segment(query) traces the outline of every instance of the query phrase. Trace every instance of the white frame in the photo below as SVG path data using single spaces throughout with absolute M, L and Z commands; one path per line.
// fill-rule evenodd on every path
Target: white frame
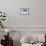
M 20 15 L 29 15 L 29 8 L 20 8 Z

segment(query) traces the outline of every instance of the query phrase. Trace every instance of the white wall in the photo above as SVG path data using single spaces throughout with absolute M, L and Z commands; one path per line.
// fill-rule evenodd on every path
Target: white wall
M 6 12 L 6 13 L 8 20 L 7 24 L 5 25 L 8 27 L 46 27 L 46 0 L 0 0 L 0 9 Z M 32 8 L 32 15 L 28 14 L 30 15 L 25 16 L 21 16 L 19 12 L 19 8 L 24 8 L 22 7 L 31 8 Z
M 29 27 L 44 27 L 45 26 L 46 27 L 46 21 L 45 21 L 46 20 L 46 6 L 45 5 L 46 0 L 43 1 L 43 0 L 30 0 L 30 1 L 28 0 L 29 2 L 28 2 L 29 5 L 26 6 L 26 7 L 32 8 L 32 15 L 29 15 L 29 16 L 18 16 L 16 17 L 17 19 L 16 20 L 18 21 L 16 22 L 17 26 L 25 26 L 28 27 L 29 26 Z M 22 5 L 23 7 L 25 7 L 25 5 L 24 6 Z M 27 2 L 27 1 L 26 2 Z M 27 3 L 26 4 L 27 4 Z

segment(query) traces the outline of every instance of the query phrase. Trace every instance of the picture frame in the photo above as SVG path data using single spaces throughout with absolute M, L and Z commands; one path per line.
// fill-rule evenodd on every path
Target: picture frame
M 20 8 L 20 15 L 29 15 L 29 8 Z

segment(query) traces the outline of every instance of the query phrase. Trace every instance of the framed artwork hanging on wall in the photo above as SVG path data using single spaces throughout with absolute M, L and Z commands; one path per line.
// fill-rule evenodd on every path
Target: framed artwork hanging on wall
M 29 15 L 29 8 L 20 8 L 20 15 Z

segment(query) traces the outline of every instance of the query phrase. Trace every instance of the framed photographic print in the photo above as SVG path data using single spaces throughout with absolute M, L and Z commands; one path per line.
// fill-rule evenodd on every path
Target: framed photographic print
M 29 8 L 20 8 L 20 15 L 29 15 Z

